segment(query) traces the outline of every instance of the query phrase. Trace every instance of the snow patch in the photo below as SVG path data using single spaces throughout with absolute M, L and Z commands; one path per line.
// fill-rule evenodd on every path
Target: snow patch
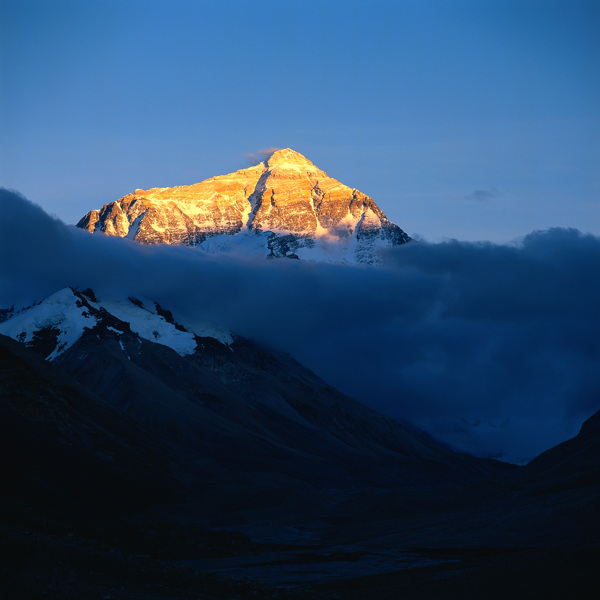
M 35 332 L 44 329 L 53 328 L 58 330 L 57 343 L 53 351 L 45 359 L 52 361 L 69 348 L 80 338 L 85 328 L 92 329 L 98 321 L 89 314 L 86 308 L 78 305 L 78 299 L 70 288 L 65 288 L 53 294 L 39 304 L 17 314 L 10 319 L 0 324 L 0 332 L 18 341 L 27 343 L 33 340 Z
M 233 337 L 231 333 L 201 319 L 201 316 L 181 324 L 188 330 L 183 332 L 157 312 L 156 304 L 151 300 L 134 298 L 128 299 L 102 298 L 95 301 L 88 300 L 90 306 L 98 311 L 102 308 L 121 321 L 129 324 L 131 330 L 140 338 L 169 347 L 182 356 L 195 353 L 197 347 L 196 336 L 213 338 L 228 346 L 233 343 Z M 45 358 L 50 361 L 54 360 L 79 340 L 86 328 L 91 329 L 97 324 L 99 319 L 91 315 L 88 308 L 82 305 L 79 299 L 69 287 L 57 292 L 35 306 L 25 309 L 0 324 L 0 333 L 23 343 L 33 342 L 36 333 L 45 330 L 57 330 L 57 340 L 53 350 Z M 108 330 L 120 336 L 125 332 L 113 326 L 106 326 Z M 120 339 L 119 344 L 130 359 L 130 357 Z
M 268 242 L 271 232 L 262 232 L 258 233 L 246 231 L 234 235 L 222 234 L 208 238 L 197 246 L 198 249 L 209 254 L 228 254 L 236 256 L 251 257 L 264 257 L 269 254 L 268 246 Z
M 122 340 L 119 340 L 119 344 L 121 348 L 126 355 L 129 360 L 131 360 L 131 358 L 127 352 L 123 344 Z
M 182 356 L 195 353 L 196 348 L 196 342 L 193 334 L 179 330 L 172 324 L 156 313 L 155 304 L 148 300 L 140 300 L 138 305 L 128 300 L 101 299 L 100 303 L 107 311 L 120 320 L 129 323 L 131 330 L 144 339 L 170 347 Z
M 309 238 L 313 243 L 305 245 L 301 244 L 294 251 L 299 258 L 306 261 L 356 265 L 377 262 L 379 247 L 388 247 L 384 241 L 378 239 L 368 244 L 360 243 L 356 236 L 352 231 L 354 222 L 347 218 L 339 222 L 339 228 L 348 234 L 339 236 L 326 229 L 318 226 L 316 235 Z M 272 234 L 289 235 L 290 232 L 270 230 L 261 232 L 243 231 L 235 235 L 223 234 L 211 237 L 199 244 L 196 248 L 201 251 L 211 255 L 224 254 L 244 258 L 265 258 L 271 253 L 267 245 Z

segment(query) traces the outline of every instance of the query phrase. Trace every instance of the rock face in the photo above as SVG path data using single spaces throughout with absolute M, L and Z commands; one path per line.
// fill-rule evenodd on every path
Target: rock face
M 277 150 L 268 160 L 255 166 L 226 175 L 215 177 L 193 185 L 139 190 L 105 206 L 100 210 L 91 210 L 76 225 L 89 231 L 126 237 L 145 244 L 183 244 L 200 247 L 209 238 L 223 235 L 244 238 L 251 234 L 264 234 L 263 247 L 267 255 L 321 259 L 323 247 L 337 246 L 344 251 L 335 253 L 335 262 L 373 262 L 377 248 L 405 243 L 411 239 L 402 229 L 390 221 L 370 197 L 333 179 L 300 154 L 290 149 Z M 223 244 L 211 245 L 210 251 L 232 245 L 230 238 Z M 249 243 L 236 241 L 245 247 Z

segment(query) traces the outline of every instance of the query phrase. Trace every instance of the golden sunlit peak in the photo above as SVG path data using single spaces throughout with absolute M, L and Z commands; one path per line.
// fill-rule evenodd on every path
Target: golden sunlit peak
M 271 156 L 266 163 L 271 167 L 278 165 L 312 165 L 313 163 L 301 154 L 289 148 L 276 150 Z

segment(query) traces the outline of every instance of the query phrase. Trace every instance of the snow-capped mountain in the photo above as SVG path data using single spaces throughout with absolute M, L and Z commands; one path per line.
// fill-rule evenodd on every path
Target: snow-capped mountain
M 118 337 L 127 332 L 139 338 L 169 347 L 182 356 L 195 353 L 198 337 L 211 337 L 226 345 L 233 341 L 231 334 L 218 328 L 201 323 L 188 323 L 186 328 L 175 322 L 170 312 L 161 308 L 157 303 L 147 299 L 127 298 L 106 298 L 99 300 L 91 290 L 77 291 L 71 288 L 65 288 L 53 294 L 38 304 L 18 313 L 0 324 L 0 333 L 25 344 L 47 360 L 53 361 L 74 345 L 86 331 L 98 334 L 110 332 Z
M 199 247 L 209 252 L 231 252 L 334 262 L 376 262 L 378 248 L 406 243 L 411 239 L 402 229 L 390 221 L 370 197 L 333 179 L 300 154 L 288 148 L 276 151 L 269 159 L 255 166 L 226 175 L 214 177 L 194 185 L 138 190 L 97 210 L 89 211 L 76 226 L 90 231 L 126 237 L 145 244 L 184 244 Z

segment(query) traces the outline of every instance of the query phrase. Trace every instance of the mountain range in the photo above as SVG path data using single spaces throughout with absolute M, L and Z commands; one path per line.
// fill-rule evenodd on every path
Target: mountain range
M 468 598 L 472 584 L 497 587 L 485 596 L 527 598 L 538 593 L 593 590 L 600 529 L 599 414 L 586 421 L 578 437 L 550 450 L 523 467 L 457 453 L 338 392 L 287 355 L 203 323 L 181 323 L 168 308 L 144 297 L 99 298 L 92 290 L 64 289 L 0 322 L 2 475 L 5 486 L 0 498 L 3 564 L 1 591 L 55 597 L 191 598 L 201 590 L 206 598 L 373 598 L 394 598 L 400 589 L 409 597 Z M 23 577 L 33 571 L 37 579 Z
M 415 427 L 379 413 L 336 389 L 282 350 L 209 322 L 200 309 L 179 314 L 176 308 L 132 292 L 126 279 L 98 290 L 83 286 L 64 287 L 26 307 L 0 307 L 0 446 L 3 452 L 0 508 L 0 593 L 8 597 L 161 599 L 320 598 L 591 598 L 599 591 L 596 574 L 600 545 L 600 412 L 586 421 L 577 435 L 521 466 L 457 452 Z M 124 237 L 142 244 L 180 244 L 194 247 L 184 251 L 361 264 L 362 268 L 334 267 L 363 273 L 379 261 L 380 251 L 411 240 L 369 197 L 330 178 L 297 152 L 285 148 L 256 166 L 189 186 L 139 190 L 86 215 L 77 225 L 95 234 Z M 294 274 L 300 263 L 276 262 Z M 98 239 L 70 230 L 85 242 Z
M 301 258 L 339 262 L 376 263 L 378 249 L 408 242 L 410 238 L 401 228 L 389 221 L 372 198 L 333 179 L 300 154 L 288 148 L 276 151 L 266 160 L 255 166 L 226 175 L 214 177 L 193 185 L 138 190 L 87 214 L 76 225 L 86 230 L 124 237 L 146 244 L 182 244 L 198 247 L 208 252 L 239 252 L 275 257 Z

